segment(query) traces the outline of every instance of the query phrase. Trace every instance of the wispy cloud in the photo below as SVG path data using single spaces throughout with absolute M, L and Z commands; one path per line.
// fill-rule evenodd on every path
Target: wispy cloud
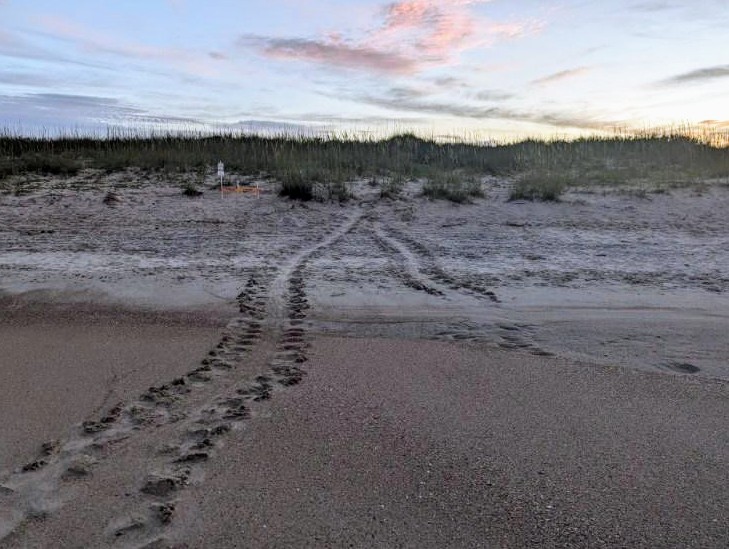
M 388 96 L 380 96 L 362 95 L 352 99 L 356 101 L 399 112 L 411 112 L 431 115 L 448 116 L 467 119 L 482 120 L 507 120 L 532 123 L 554 127 L 584 129 L 605 131 L 625 124 L 621 121 L 606 121 L 590 116 L 584 116 L 568 113 L 533 111 L 523 111 L 500 107 L 491 106 L 487 107 L 466 104 L 427 100 L 415 98 L 401 97 L 396 94 L 392 94 Z
M 540 29 L 542 25 L 538 20 L 527 20 L 512 22 L 498 22 L 484 19 L 473 12 L 473 6 L 487 3 L 491 0 L 454 0 L 447 2 L 432 0 L 400 0 L 386 5 L 379 14 L 378 24 L 365 30 L 360 38 L 349 38 L 336 31 L 314 38 L 281 38 L 266 36 L 243 35 L 237 44 L 244 48 L 254 47 L 262 54 L 271 58 L 310 62 L 327 67 L 354 69 L 372 73 L 413 74 L 433 66 L 449 64 L 459 52 L 467 49 L 491 45 L 497 42 L 520 37 Z
M 0 95 L 0 124 L 14 123 L 17 113 L 23 113 L 22 122 L 29 125 L 68 128 L 82 126 L 99 128 L 107 125 L 158 126 L 204 124 L 204 122 L 192 117 L 184 117 L 153 112 L 116 98 L 99 96 L 51 93 L 33 93 L 16 95 Z
M 655 0 L 651 1 L 646 1 L 638 2 L 630 6 L 633 10 L 653 13 L 677 9 L 678 6 L 671 0 Z
M 71 59 L 65 56 L 36 45 L 15 33 L 11 33 L 0 29 L 0 56 L 11 58 L 27 60 L 58 62 L 67 63 L 96 68 L 101 68 L 97 65 L 89 62 Z
M 548 85 L 583 76 L 593 70 L 589 67 L 584 66 L 561 71 L 536 79 L 531 82 L 533 85 L 542 86 Z
M 435 94 L 446 92 L 453 92 L 457 93 L 465 99 L 469 98 L 477 101 L 488 102 L 500 102 L 515 98 L 516 94 L 504 91 L 491 89 L 481 89 L 480 87 L 461 79 L 451 76 L 445 76 L 436 78 L 429 81 Z
M 48 93 L 11 95 L 0 96 L 0 119 L 10 122 L 17 113 L 23 113 L 23 119 L 27 123 L 74 126 L 83 120 L 92 123 L 99 123 L 117 121 L 132 117 L 141 116 L 145 114 L 141 109 L 125 104 L 117 99 L 93 96 Z
M 178 48 L 170 48 L 151 46 L 145 44 L 127 41 L 116 37 L 94 31 L 65 18 L 57 16 L 42 16 L 37 21 L 49 36 L 76 44 L 81 52 L 100 55 L 106 54 L 147 61 L 154 61 L 161 62 L 170 67 L 194 76 L 214 76 L 220 73 L 215 64 L 211 63 L 211 59 L 218 61 L 223 60 L 224 56 L 215 52 L 208 54 L 199 53 L 195 51 Z
M 452 76 L 446 77 L 441 77 L 433 79 L 433 83 L 438 87 L 446 89 L 451 89 L 464 88 L 469 87 L 467 83 L 460 79 Z
M 369 71 L 396 74 L 409 74 L 415 72 L 418 66 L 415 60 L 393 53 L 381 51 L 363 46 L 351 45 L 326 41 L 296 38 L 281 39 L 248 35 L 240 38 L 239 45 L 244 46 L 254 45 L 265 55 L 272 58 L 307 61 L 335 67 L 364 69 Z
M 240 121 L 228 124 L 216 124 L 215 127 L 239 130 L 254 133 L 309 135 L 329 135 L 334 131 L 340 130 L 345 126 L 356 126 L 357 134 L 362 135 L 370 133 L 377 133 L 375 127 L 397 126 L 399 124 L 418 124 L 425 123 L 425 119 L 395 117 L 387 118 L 375 116 L 363 116 L 359 117 L 341 116 L 317 112 L 306 112 L 308 113 L 274 115 L 269 119 L 262 120 L 256 119 Z
M 634 3 L 628 6 L 631 10 L 648 14 L 652 16 L 661 16 L 670 15 L 674 17 L 680 17 L 683 21 L 690 20 L 710 20 L 725 19 L 726 0 L 694 0 L 690 2 L 683 0 L 642 0 Z
M 474 98 L 480 101 L 505 101 L 514 98 L 515 94 L 504 92 L 492 90 L 483 90 L 478 92 L 474 96 Z
M 431 121 L 426 117 L 417 117 L 397 115 L 393 116 L 379 116 L 375 115 L 365 116 L 344 116 L 322 113 L 315 113 L 309 112 L 296 117 L 296 119 L 304 121 L 315 121 L 329 123 L 335 125 L 345 124 L 356 125 L 377 125 L 382 126 L 404 124 L 424 124 Z
M 421 88 L 403 87 L 393 87 L 388 90 L 388 95 L 398 100 L 407 101 L 419 99 L 425 97 L 429 95 L 427 91 Z
M 665 86 L 676 85 L 691 83 L 702 82 L 729 77 L 729 65 L 720 65 L 722 66 L 707 67 L 676 75 L 661 81 L 657 84 Z
M 41 88 L 59 84 L 58 80 L 44 75 L 13 71 L 0 71 L 0 84 L 4 84 L 18 86 L 41 87 Z
M 292 122 L 292 118 L 288 118 L 272 116 L 268 119 L 248 118 L 232 122 L 216 121 L 189 116 L 179 116 L 152 111 L 116 98 L 100 96 L 51 93 L 30 93 L 14 95 L 0 95 L 0 125 L 11 126 L 18 122 L 29 128 L 58 128 L 64 130 L 76 127 L 98 131 L 110 126 L 124 126 L 155 129 L 172 127 L 237 130 L 245 132 L 274 134 L 281 133 L 311 134 L 324 131 L 328 126 L 307 116 L 294 118 L 300 122 Z M 337 120 L 330 116 L 329 123 Z M 18 118 L 16 113 L 22 113 L 22 118 Z M 244 117 L 254 113 L 243 113 Z

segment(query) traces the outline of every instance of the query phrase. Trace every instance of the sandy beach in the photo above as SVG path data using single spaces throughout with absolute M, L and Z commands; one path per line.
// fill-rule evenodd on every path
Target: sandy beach
M 727 436 L 723 418 L 729 394 L 725 385 L 713 386 L 548 358 L 533 358 L 461 344 L 388 340 L 325 338 L 314 342 L 307 383 L 260 413 L 263 417 L 233 441 L 210 472 L 209 483 L 192 488 L 178 539 L 194 546 L 240 546 L 530 547 L 721 547 L 729 542 L 725 513 L 729 500 L 726 492 Z
M 103 409 L 135 396 L 158 380 L 181 375 L 196 365 L 215 343 L 227 319 L 225 311 L 199 311 L 156 313 L 149 311 L 134 311 L 98 304 L 64 302 L 64 297 L 42 292 L 31 297 L 2 297 L 0 303 L 3 313 L 0 319 L 0 376 L 4 380 L 0 387 L 0 435 L 0 469 L 12 466 L 33 455 L 43 443 L 61 438 L 66 435 L 69 427 L 99 413 Z
M 6 546 L 145 546 L 164 530 L 162 546 L 177 547 L 395 547 L 720 547 L 729 542 L 725 511 L 729 505 L 726 488 L 728 460 L 725 415 L 728 395 L 727 386 L 505 351 L 487 350 L 468 344 L 377 339 L 314 339 L 304 383 L 272 395 L 272 400 L 249 403 L 250 417 L 218 443 L 184 488 L 173 489 L 175 517 L 169 524 L 147 511 L 150 504 L 157 514 L 168 493 L 139 494 L 150 472 L 164 473 L 158 454 L 171 431 L 164 426 L 123 441 L 91 473 L 73 481 L 71 500 L 4 541 Z
M 102 202 L 107 188 L 90 191 L 54 190 L 0 198 L 1 317 L 0 330 L 0 547 L 721 547 L 729 544 L 729 432 L 726 428 L 729 334 L 725 237 L 729 189 L 709 186 L 702 195 L 683 190 L 642 202 L 623 194 L 572 193 L 560 204 L 504 203 L 503 186 L 492 180 L 488 198 L 466 206 L 426 201 L 412 187 L 401 201 L 380 201 L 365 183 L 355 187 L 356 200 L 348 205 L 291 202 L 274 195 L 186 198 L 172 188 L 126 188 L 118 175 L 107 182 L 122 198 L 112 207 Z

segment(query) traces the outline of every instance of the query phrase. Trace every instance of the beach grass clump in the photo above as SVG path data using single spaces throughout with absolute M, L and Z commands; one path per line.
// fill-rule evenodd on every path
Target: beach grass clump
M 203 193 L 194 182 L 189 181 L 182 184 L 182 195 L 189 197 L 200 197 Z
M 486 196 L 483 187 L 482 183 L 475 177 L 466 177 L 462 182 L 462 192 L 464 192 L 469 199 L 478 198 L 482 198 Z
M 401 173 L 397 173 L 392 176 L 383 178 L 380 184 L 380 199 L 389 199 L 394 200 L 401 197 L 406 181 L 405 176 Z
M 322 202 L 330 201 L 345 202 L 350 200 L 353 196 L 346 177 L 342 172 L 329 170 L 317 166 L 304 169 L 291 168 L 277 174 L 276 178 L 280 183 L 279 195 L 295 200 L 306 201 L 314 200 Z
M 456 172 L 444 173 L 437 173 L 431 173 L 426 180 L 423 186 L 422 194 L 432 200 L 447 200 L 459 204 L 470 203 L 475 198 L 484 196 L 483 190 L 478 180 L 472 177 L 464 177 L 464 175 Z
M 331 182 L 319 185 L 319 187 L 324 192 L 315 192 L 315 196 L 318 196 L 321 201 L 335 201 L 341 203 L 346 202 L 353 198 L 353 194 L 346 181 L 340 180 L 336 180 Z
M 592 136 L 571 140 L 546 141 L 542 140 L 527 140 L 511 145 L 512 154 L 516 157 L 517 169 L 512 173 L 523 174 L 528 179 L 531 173 L 547 174 L 579 175 L 581 186 L 614 186 L 643 184 L 660 185 L 682 185 L 689 186 L 702 180 L 722 178 L 729 176 L 729 133 L 719 137 L 713 133 L 703 133 L 690 128 L 669 129 L 627 133 L 610 136 Z
M 37 153 L 32 153 L 13 158 L 11 157 L 0 158 L 0 180 L 13 175 L 20 175 L 29 173 L 33 173 L 43 175 L 54 175 L 69 176 L 76 175 L 83 167 L 82 163 L 78 160 L 61 155 L 57 155 Z
M 511 201 L 515 200 L 546 201 L 555 202 L 559 201 L 563 193 L 572 183 L 571 177 L 564 173 L 544 171 L 546 172 L 537 171 L 528 173 L 522 176 L 517 180 L 512 189 L 509 198 Z
M 306 201 L 311 201 L 314 197 L 314 182 L 310 179 L 300 170 L 293 169 L 277 174 L 277 178 L 280 182 L 280 186 L 279 195 L 297 200 Z
M 47 156 L 39 154 L 35 154 L 21 160 L 22 171 L 33 172 L 45 175 L 58 175 L 67 176 L 76 175 L 82 167 L 81 161 L 63 156 Z

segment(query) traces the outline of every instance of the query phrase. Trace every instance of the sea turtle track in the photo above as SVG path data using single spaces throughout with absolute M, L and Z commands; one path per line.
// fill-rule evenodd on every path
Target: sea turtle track
M 496 304 L 500 300 L 494 291 L 477 282 L 465 280 L 461 280 L 445 271 L 440 265 L 433 251 L 422 242 L 387 224 L 384 231 L 388 234 L 390 242 L 398 246 L 402 250 L 409 254 L 412 264 L 417 265 L 418 270 L 434 281 L 456 291 L 461 291 L 480 298 L 488 299 Z
M 128 537 L 138 545 L 143 540 L 142 547 L 166 547 L 164 531 L 173 519 L 179 492 L 195 478 L 201 478 L 203 472 L 199 470 L 213 455 L 219 438 L 237 428 L 255 413 L 256 404 L 270 399 L 273 391 L 299 384 L 305 375 L 303 365 L 308 359 L 306 352 L 308 348 L 306 319 L 309 306 L 305 290 L 305 270 L 309 262 L 321 254 L 355 228 L 363 215 L 358 211 L 341 226 L 320 242 L 301 251 L 280 269 L 273 281 L 266 301 L 256 300 L 256 306 L 252 308 L 252 317 L 266 323 L 265 337 L 268 341 L 266 371 L 259 374 L 253 379 L 229 388 L 226 393 L 218 394 L 214 400 L 199 408 L 187 419 L 178 442 L 159 449 L 161 458 L 139 487 L 139 495 L 147 501 L 145 518 L 136 517 L 135 527 L 130 531 L 123 517 L 117 522 L 119 529 L 112 528 L 111 535 L 118 537 Z
M 151 387 L 131 401 L 114 405 L 97 419 L 82 422 L 66 440 L 46 443 L 36 458 L 0 477 L 0 542 L 13 539 L 21 524 L 45 516 L 60 505 L 64 484 L 92 474 L 99 463 L 110 458 L 118 446 L 127 444 L 141 433 L 154 431 L 160 438 L 156 454 L 144 458 L 151 466 L 137 487 L 137 512 L 113 519 L 105 528 L 109 543 L 138 547 L 166 547 L 164 531 L 173 522 L 179 491 L 203 476 L 202 465 L 212 457 L 221 439 L 251 417 L 251 407 L 270 398 L 275 390 L 295 385 L 303 379 L 308 344 L 306 318 L 309 305 L 305 291 L 304 269 L 311 260 L 355 228 L 363 215 L 358 209 L 338 227 L 317 242 L 297 251 L 282 267 L 251 269 L 236 301 L 241 314 L 227 325 L 219 342 L 193 370 L 164 384 Z M 236 371 L 254 355 L 266 367 L 252 375 Z
M 28 520 L 44 516 L 60 505 L 63 490 L 71 481 L 91 475 L 98 464 L 113 455 L 117 446 L 125 444 L 142 433 L 170 426 L 183 427 L 194 420 L 196 403 L 208 401 L 237 380 L 233 373 L 242 363 L 262 337 L 262 320 L 265 316 L 266 279 L 270 279 L 273 272 L 265 269 L 253 269 L 246 273 L 247 280 L 236 301 L 241 314 L 228 323 L 217 345 L 203 358 L 198 366 L 184 375 L 160 385 L 152 386 L 130 401 L 111 406 L 98 419 L 84 421 L 74 429 L 65 441 L 52 441 L 44 443 L 38 455 L 26 464 L 0 477 L 0 541 L 11 535 L 17 527 Z M 124 535 L 141 530 L 140 519 L 134 518 L 134 528 L 127 524 L 120 527 Z M 224 426 L 216 425 L 211 430 L 211 439 L 227 432 Z M 176 457 L 181 462 L 190 461 L 191 455 L 187 452 Z M 232 414 L 233 403 L 223 414 Z
M 421 274 L 422 270 L 418 260 L 405 245 L 390 236 L 378 225 L 374 224 L 371 229 L 375 240 L 379 247 L 388 254 L 399 256 L 402 260 L 400 264 L 401 268 L 398 272 L 398 275 L 406 286 L 418 291 L 423 291 L 431 295 L 438 296 L 443 296 L 444 292 Z
M 140 483 L 138 495 L 138 508 L 144 511 L 133 516 L 133 528 L 129 528 L 130 519 L 128 515 L 113 521 L 109 529 L 109 535 L 118 538 L 127 538 L 129 544 L 144 547 L 166 547 L 165 531 L 173 521 L 179 494 L 190 483 L 204 475 L 203 465 L 213 457 L 221 437 L 238 428 L 255 414 L 256 404 L 270 399 L 274 391 L 298 384 L 306 374 L 302 367 L 307 360 L 306 351 L 308 347 L 306 319 L 309 306 L 305 291 L 304 270 L 309 261 L 352 230 L 361 218 L 361 212 L 356 212 L 341 226 L 319 242 L 296 253 L 273 277 L 265 299 L 252 292 L 242 296 L 241 308 L 255 323 L 258 337 L 264 336 L 260 351 L 267 368 L 252 379 L 234 384 L 194 410 L 179 429 L 177 441 L 162 446 L 159 450 L 156 462 Z
M 387 224 L 383 225 L 375 224 L 372 229 L 376 240 L 383 249 L 397 254 L 403 258 L 404 270 L 403 278 L 406 284 L 417 290 L 422 290 L 432 295 L 447 296 L 448 290 L 459 292 L 478 299 L 487 299 L 493 303 L 501 302 L 493 291 L 477 283 L 458 280 L 444 271 L 439 265 L 434 253 L 424 244 Z M 535 327 L 524 323 L 500 320 L 487 327 L 465 320 L 447 327 L 434 335 L 434 339 L 450 341 L 495 342 L 499 348 L 524 351 L 537 356 L 552 356 L 553 354 L 534 343 Z

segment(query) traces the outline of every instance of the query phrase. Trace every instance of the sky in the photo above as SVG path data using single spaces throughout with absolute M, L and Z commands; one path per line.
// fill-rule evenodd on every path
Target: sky
M 134 127 L 227 128 L 260 131 L 324 131 L 371 132 L 413 131 L 427 136 L 496 139 L 567 136 L 587 133 L 688 125 L 729 130 L 729 0 L 392 0 L 127 0 L 107 3 L 94 0 L 0 0 L 0 127 L 19 133 L 62 130 L 99 131 L 109 126 Z

